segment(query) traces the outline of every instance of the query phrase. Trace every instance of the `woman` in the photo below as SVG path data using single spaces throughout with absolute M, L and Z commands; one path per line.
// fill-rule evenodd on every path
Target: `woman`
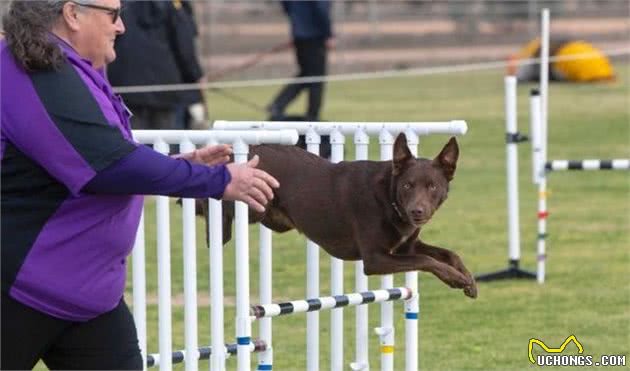
M 50 369 L 142 369 L 142 363 L 133 319 L 123 299 L 127 256 L 132 247 L 143 202 L 142 193 L 187 197 L 209 197 L 243 201 L 260 211 L 272 196 L 272 188 L 279 186 L 275 179 L 256 168 L 257 158 L 244 165 L 225 164 L 231 151 L 227 146 L 205 147 L 174 160 L 132 141 L 128 113 L 120 97 L 114 94 L 104 74 L 104 67 L 115 59 L 114 40 L 126 30 L 120 18 L 120 0 L 47 1 L 14 1 L 4 19 L 5 39 L 0 43 L 1 93 L 1 175 L 2 343 L 0 368 L 5 369 L 31 369 L 41 358 Z

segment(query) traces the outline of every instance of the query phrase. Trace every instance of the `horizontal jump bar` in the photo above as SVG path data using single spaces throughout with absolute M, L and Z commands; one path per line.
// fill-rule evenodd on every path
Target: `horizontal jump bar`
M 401 287 L 388 289 L 378 290 L 324 297 L 273 304 L 256 305 L 251 307 L 251 315 L 258 319 L 266 317 L 272 317 L 294 313 L 300 313 L 330 309 L 348 306 L 354 306 L 369 303 L 374 303 L 395 300 L 406 300 L 412 297 L 412 292 L 409 288 Z
M 221 143 L 232 143 L 239 140 L 252 145 L 267 143 L 290 145 L 296 144 L 299 138 L 297 131 L 290 129 L 282 130 L 184 130 L 133 130 L 132 132 L 135 139 L 139 142 L 145 144 L 151 144 L 160 139 L 170 144 L 177 144 L 183 141 L 189 141 L 195 144 L 206 144 L 211 141 L 215 141 Z
M 185 350 L 180 350 L 172 353 L 172 364 L 184 363 L 186 357 L 185 354 Z M 159 366 L 160 356 L 159 354 L 148 354 L 146 362 L 148 368 L 153 367 Z M 199 354 L 197 359 L 202 360 L 206 360 L 210 358 L 211 353 L 211 347 L 200 347 L 198 350 Z M 267 347 L 265 342 L 262 340 L 253 340 L 252 342 L 254 346 L 253 351 L 255 353 L 261 352 L 265 351 Z M 237 344 L 226 344 L 226 349 L 228 354 L 235 355 L 237 354 Z
M 630 169 L 630 159 L 619 159 L 607 160 L 589 159 L 587 160 L 554 160 L 546 162 L 545 169 L 548 171 L 583 170 L 626 170 Z
M 408 130 L 412 130 L 418 135 L 439 134 L 462 135 L 466 134 L 468 127 L 466 122 L 462 120 L 456 120 L 440 122 L 316 122 L 305 122 L 299 121 L 295 122 L 283 121 L 276 122 L 270 121 L 229 121 L 219 120 L 214 122 L 213 129 L 232 130 L 261 129 L 273 130 L 284 129 L 295 129 L 301 134 L 305 134 L 310 128 L 319 134 L 329 134 L 335 129 L 344 134 L 352 134 L 358 130 L 362 130 L 369 134 L 378 134 L 384 129 L 393 132 L 402 132 Z

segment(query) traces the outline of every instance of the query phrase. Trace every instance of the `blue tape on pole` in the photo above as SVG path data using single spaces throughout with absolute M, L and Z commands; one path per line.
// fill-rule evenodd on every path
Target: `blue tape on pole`
M 406 312 L 405 314 L 405 318 L 408 319 L 412 319 L 417 320 L 418 318 L 418 312 Z
M 272 365 L 258 365 L 257 371 L 258 370 L 272 370 Z
M 237 337 L 237 344 L 240 345 L 249 345 L 250 343 L 251 338 L 249 337 Z

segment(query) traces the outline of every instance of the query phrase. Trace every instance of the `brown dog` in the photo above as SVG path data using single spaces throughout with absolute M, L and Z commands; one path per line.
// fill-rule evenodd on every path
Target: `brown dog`
M 453 179 L 459 152 L 455 138 L 451 138 L 435 159 L 414 158 L 407 147 L 405 134 L 400 134 L 395 141 L 393 161 L 356 161 L 334 164 L 294 146 L 269 145 L 251 146 L 250 155 L 258 154 L 260 158 L 259 168 L 274 176 L 280 183 L 280 188 L 274 191 L 274 198 L 267 206 L 265 214 L 250 211 L 250 222 L 260 222 L 277 233 L 296 229 L 327 251 L 330 255 L 343 260 L 363 260 L 365 274 L 369 275 L 421 270 L 431 272 L 450 287 L 463 289 L 465 294 L 474 299 L 477 295 L 476 282 L 457 254 L 446 249 L 426 244 L 418 239 L 421 227 L 428 221 L 447 197 L 449 182 Z M 224 242 L 231 240 L 231 225 L 233 217 L 233 202 L 224 204 Z

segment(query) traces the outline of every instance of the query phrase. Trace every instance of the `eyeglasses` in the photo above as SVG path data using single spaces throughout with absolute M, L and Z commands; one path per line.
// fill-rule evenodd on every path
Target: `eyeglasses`
M 74 1 L 70 1 L 70 2 L 79 6 L 100 10 L 107 12 L 111 17 L 112 19 L 112 23 L 116 23 L 119 18 L 121 13 L 121 9 L 120 7 L 116 8 L 113 8 L 99 5 L 89 4 L 82 3 Z

